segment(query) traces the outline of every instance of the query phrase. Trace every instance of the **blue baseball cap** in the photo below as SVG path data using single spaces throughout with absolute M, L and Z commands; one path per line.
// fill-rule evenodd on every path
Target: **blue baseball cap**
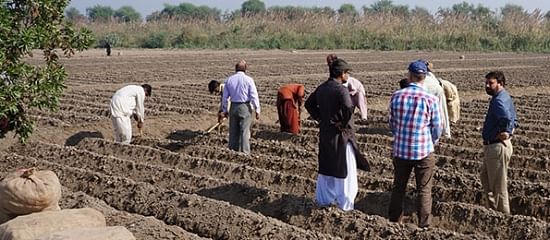
M 422 60 L 418 60 L 410 63 L 408 68 L 409 72 L 417 74 L 426 74 L 428 71 L 426 63 Z

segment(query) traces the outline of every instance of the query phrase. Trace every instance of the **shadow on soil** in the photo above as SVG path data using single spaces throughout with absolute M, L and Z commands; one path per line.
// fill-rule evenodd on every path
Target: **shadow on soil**
M 201 131 L 194 131 L 186 129 L 184 130 L 178 130 L 171 133 L 165 138 L 167 139 L 176 141 L 171 143 L 163 144 L 159 144 L 157 147 L 163 148 L 167 150 L 176 152 L 186 148 L 188 146 L 192 145 L 202 137 L 205 136 Z M 191 141 L 194 140 L 196 141 Z
M 233 183 L 215 188 L 201 190 L 196 194 L 215 199 L 229 202 L 231 204 L 257 212 L 261 213 L 264 215 L 280 219 L 288 219 L 293 216 L 300 215 L 306 216 L 310 214 L 312 209 L 316 207 L 315 203 L 311 198 L 285 194 L 274 197 L 268 191 L 237 183 Z
M 294 135 L 290 133 L 280 132 L 276 132 L 265 130 L 259 130 L 261 131 L 256 131 L 256 132 L 253 137 L 256 138 L 266 140 L 286 141 L 292 139 L 292 138 L 297 135 Z
M 391 192 L 370 192 L 366 194 L 366 195 L 356 199 L 355 205 L 355 209 L 359 210 L 367 214 L 372 215 L 377 215 L 383 217 L 388 218 L 388 213 L 391 196 Z M 415 211 L 414 196 L 406 194 L 404 198 L 404 205 L 403 214 L 405 217 L 413 215 Z
M 103 139 L 104 137 L 102 133 L 97 131 L 93 132 L 89 131 L 82 131 L 75 134 L 68 138 L 65 142 L 65 146 L 75 146 L 81 142 L 83 140 L 87 138 L 98 138 Z
M 368 127 L 360 127 L 356 132 L 356 133 L 361 134 L 375 134 L 389 136 L 393 136 L 390 129 L 388 128 L 371 127 L 367 126 Z
M 184 130 L 178 130 L 171 133 L 167 136 L 167 139 L 178 141 L 185 141 L 193 139 L 199 136 L 202 136 L 202 132 L 200 131 L 194 131 L 186 129 Z

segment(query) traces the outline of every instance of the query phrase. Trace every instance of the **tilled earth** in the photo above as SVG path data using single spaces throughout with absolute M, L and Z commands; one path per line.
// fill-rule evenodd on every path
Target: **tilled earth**
M 550 57 L 540 54 L 494 53 L 467 53 L 465 60 L 458 59 L 459 52 L 375 52 L 341 51 L 335 52 L 353 66 L 353 75 L 365 84 L 369 101 L 369 120 L 356 122 L 358 144 L 371 163 L 372 172 L 359 172 L 359 191 L 354 212 L 343 212 L 334 207 L 320 208 L 314 202 L 317 162 L 318 126 L 303 113 L 302 132 L 296 136 L 278 132 L 275 104 L 277 90 L 280 85 L 293 82 L 304 84 L 309 92 L 328 77 L 324 57 L 330 52 L 310 51 L 301 52 L 233 50 L 217 51 L 122 50 L 122 54 L 111 57 L 103 56 L 103 51 L 93 50 L 64 60 L 69 73 L 68 88 L 61 100 L 60 110 L 54 113 L 34 111 L 39 127 L 27 145 L 20 145 L 10 138 L 0 141 L 0 160 L 1 174 L 20 168 L 34 166 L 55 171 L 63 184 L 62 208 L 92 207 L 104 212 L 110 225 L 124 225 L 139 239 L 410 239 L 550 239 L 550 219 L 550 88 L 545 86 L 550 72 Z M 456 84 L 460 92 L 462 103 L 461 121 L 452 127 L 453 139 L 444 139 L 436 151 L 437 165 L 434 184 L 433 228 L 421 230 L 415 226 L 414 181 L 411 177 L 406 204 L 407 222 L 403 224 L 389 223 L 387 216 L 392 180 L 391 145 L 392 138 L 387 121 L 387 106 L 390 94 L 398 88 L 398 81 L 405 76 L 407 63 L 420 57 L 435 62 L 435 74 Z M 511 216 L 484 207 L 479 176 L 482 159 L 480 133 L 489 98 L 484 91 L 484 75 L 491 70 L 504 70 L 509 83 L 507 87 L 514 98 L 520 123 L 513 139 L 514 151 L 508 174 L 511 210 Z M 250 75 L 256 80 L 263 110 L 262 118 L 252 125 L 251 156 L 227 150 L 227 129 L 206 135 L 202 131 L 215 122 L 220 97 L 208 94 L 206 84 L 213 79 L 222 80 L 232 73 L 235 61 L 242 58 L 248 61 Z M 146 100 L 146 118 L 144 135 L 135 137 L 131 146 L 113 143 L 108 107 L 111 95 L 124 84 L 153 84 L 153 96 Z

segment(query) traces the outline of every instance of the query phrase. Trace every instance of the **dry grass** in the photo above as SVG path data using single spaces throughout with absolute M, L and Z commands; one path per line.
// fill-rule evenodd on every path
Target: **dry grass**
M 110 41 L 113 45 L 121 47 L 176 48 L 253 48 L 270 49 L 274 48 L 287 49 L 365 49 L 388 50 L 408 50 L 423 49 L 446 50 L 510 51 L 550 52 L 550 23 L 537 11 L 530 14 L 480 20 L 474 20 L 461 16 L 452 16 L 429 18 L 418 16 L 401 16 L 389 14 L 381 14 L 344 18 L 332 17 L 325 15 L 305 15 L 299 18 L 290 19 L 280 15 L 266 15 L 250 17 L 241 17 L 225 21 L 214 20 L 202 21 L 167 20 L 142 23 L 96 23 L 86 24 L 96 35 L 98 47 L 105 41 Z

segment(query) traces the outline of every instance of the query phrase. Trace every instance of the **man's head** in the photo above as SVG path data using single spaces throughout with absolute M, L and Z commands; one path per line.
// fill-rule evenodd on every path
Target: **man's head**
M 421 82 L 425 79 L 426 75 L 428 72 L 427 66 L 425 62 L 421 60 L 411 62 L 408 67 L 408 75 L 409 83 L 415 82 L 416 83 Z
M 341 59 L 336 59 L 330 64 L 329 68 L 330 72 L 330 77 L 333 78 L 341 80 L 343 83 L 347 82 L 348 76 L 348 72 L 351 71 L 351 67 L 349 65 L 345 60 Z
M 145 96 L 148 97 L 150 97 L 152 93 L 152 87 L 148 84 L 145 84 L 141 85 L 143 88 L 145 92 Z
M 433 63 L 423 59 L 420 59 L 416 61 L 422 62 L 426 65 L 427 69 L 428 72 L 432 72 L 433 66 L 434 66 Z
M 337 55 L 335 54 L 329 54 L 329 56 L 328 54 L 326 58 L 327 64 L 330 68 L 331 63 L 335 61 L 337 59 L 338 59 Z
M 247 64 L 245 60 L 240 60 L 235 66 L 235 71 L 238 72 L 246 72 L 247 68 Z
M 221 92 L 220 89 L 220 84 L 219 82 L 215 80 L 211 80 L 208 85 L 208 89 L 211 94 L 219 94 Z
M 401 89 L 406 88 L 409 84 L 409 80 L 408 78 L 404 78 L 400 80 L 399 83 Z
M 506 84 L 506 80 L 504 75 L 503 72 L 499 71 L 492 71 L 494 72 L 489 72 L 485 77 L 486 81 L 485 82 L 485 87 L 487 94 L 492 96 L 494 95 L 503 89 Z

